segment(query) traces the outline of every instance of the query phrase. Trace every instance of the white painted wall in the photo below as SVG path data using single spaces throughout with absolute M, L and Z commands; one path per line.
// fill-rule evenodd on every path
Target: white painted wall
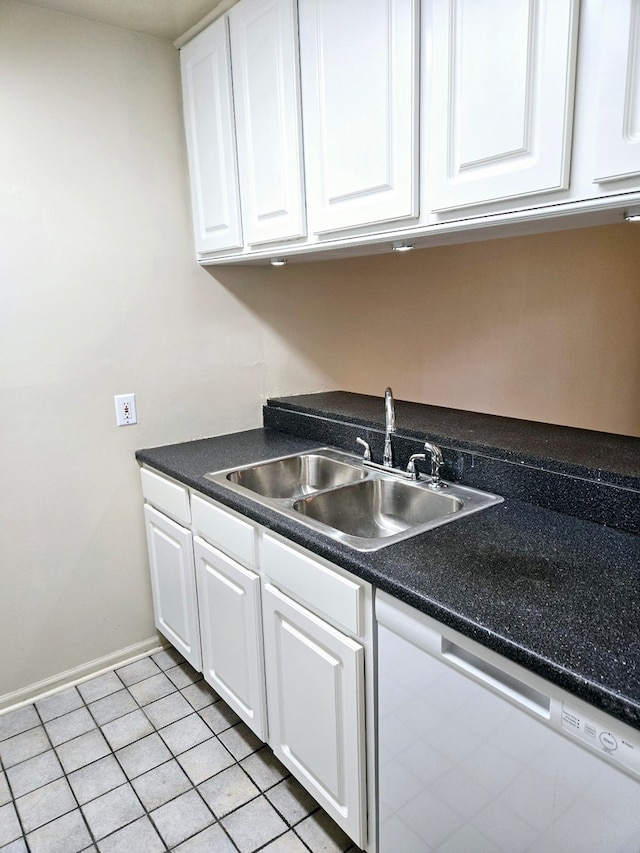
M 9 0 L 0 0 L 0 385 L 3 412 L 0 421 L 0 708 L 7 694 L 154 637 L 135 448 L 251 428 L 261 423 L 261 406 L 267 394 L 263 314 L 266 270 L 228 270 L 224 286 L 194 262 L 181 112 L 178 53 L 170 43 Z M 112 395 L 136 392 L 140 425 L 117 429 Z

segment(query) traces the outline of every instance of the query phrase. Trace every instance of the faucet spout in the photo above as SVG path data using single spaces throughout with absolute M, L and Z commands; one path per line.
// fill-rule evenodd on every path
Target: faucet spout
M 383 459 L 383 463 L 384 467 L 393 467 L 393 452 L 391 438 L 392 433 L 395 432 L 395 410 L 392 389 L 388 386 L 385 391 L 385 439 Z

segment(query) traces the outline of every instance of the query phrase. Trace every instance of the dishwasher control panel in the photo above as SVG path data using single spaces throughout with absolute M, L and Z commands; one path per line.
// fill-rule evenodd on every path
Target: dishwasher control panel
M 578 738 L 625 767 L 640 777 L 640 732 L 633 740 L 626 734 L 622 734 L 613 728 L 605 728 L 587 717 L 567 703 L 563 703 L 561 721 L 563 731 Z

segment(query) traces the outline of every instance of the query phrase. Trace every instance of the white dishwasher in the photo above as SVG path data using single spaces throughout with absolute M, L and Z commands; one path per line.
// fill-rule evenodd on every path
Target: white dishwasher
M 598 711 L 548 682 L 382 592 L 375 597 L 378 626 L 378 731 L 379 853 L 604 853 L 640 853 L 640 732 Z

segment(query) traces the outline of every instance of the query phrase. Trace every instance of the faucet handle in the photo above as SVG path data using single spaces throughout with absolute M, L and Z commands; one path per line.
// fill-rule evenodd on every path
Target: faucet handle
M 406 472 L 411 478 L 416 481 L 420 479 L 420 473 L 416 466 L 416 462 L 421 460 L 426 462 L 426 455 L 422 453 L 411 454 L 407 465 Z
M 357 437 L 356 439 L 356 443 L 364 447 L 364 455 L 363 457 L 364 461 L 372 461 L 372 455 L 371 451 L 370 446 L 363 438 Z

